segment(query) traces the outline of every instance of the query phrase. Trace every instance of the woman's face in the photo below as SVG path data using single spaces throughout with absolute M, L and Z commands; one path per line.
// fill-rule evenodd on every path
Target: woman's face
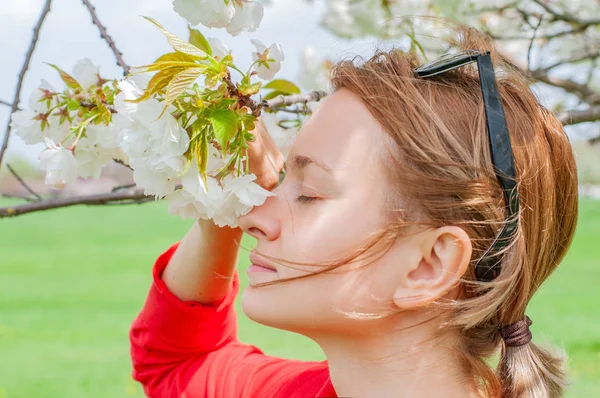
M 356 95 L 343 89 L 328 97 L 300 131 L 287 159 L 285 180 L 274 191 L 277 196 L 269 197 L 263 205 L 254 208 L 238 221 L 243 230 L 257 239 L 256 252 L 291 261 L 321 264 L 338 260 L 349 255 L 369 238 L 370 234 L 385 227 L 386 221 L 382 210 L 387 192 L 385 173 L 381 160 L 385 155 L 384 138 L 385 133 Z M 389 252 L 369 266 L 359 267 L 377 257 L 342 266 L 334 271 L 304 279 L 263 287 L 252 287 L 257 283 L 297 276 L 316 271 L 322 267 L 272 264 L 277 272 L 253 272 L 249 274 L 250 284 L 243 293 L 242 304 L 245 313 L 252 319 L 263 324 L 306 334 L 352 331 L 359 333 L 362 326 L 334 310 L 353 313 L 381 313 L 393 309 L 392 299 L 398 277 L 397 261 L 399 251 L 403 261 L 409 261 L 411 254 L 411 237 L 395 243 Z

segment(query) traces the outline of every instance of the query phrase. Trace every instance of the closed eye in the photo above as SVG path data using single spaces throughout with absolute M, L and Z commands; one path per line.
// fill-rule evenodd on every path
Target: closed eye
M 296 202 L 303 203 L 309 203 L 314 201 L 318 199 L 319 198 L 314 197 L 310 197 L 302 195 L 300 195 L 296 197 Z

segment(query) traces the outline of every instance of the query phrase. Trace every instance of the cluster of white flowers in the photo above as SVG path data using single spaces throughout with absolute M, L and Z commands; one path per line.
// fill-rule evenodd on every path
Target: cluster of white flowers
M 223 159 L 220 153 L 213 146 L 209 146 L 209 158 L 207 164 L 207 183 L 205 184 L 199 173 L 194 161 L 181 180 L 182 188 L 169 194 L 166 198 L 169 203 L 169 214 L 178 215 L 183 218 L 204 219 L 212 219 L 214 223 L 221 227 L 227 225 L 234 228 L 238 226 L 238 217 L 247 214 L 252 208 L 263 204 L 266 198 L 275 195 L 255 183 L 256 175 L 248 174 L 237 177 L 229 175 L 224 178 L 221 186 L 210 174 L 225 165 L 228 158 Z
M 261 205 L 271 193 L 253 182 L 257 178 L 253 173 L 236 177 L 229 175 L 224 178 L 221 184 L 211 175 L 226 164 L 231 155 L 223 158 L 221 153 L 213 146 L 209 144 L 209 157 L 206 170 L 207 178 L 206 185 L 199 173 L 196 159 L 189 164 L 184 154 L 189 149 L 189 135 L 168 110 L 159 118 L 162 111 L 162 103 L 152 98 L 139 103 L 125 102 L 137 98 L 142 94 L 147 83 L 147 77 L 137 75 L 118 83 L 121 93 L 115 98 L 115 106 L 118 112 L 114 117 L 114 123 L 119 132 L 118 139 L 119 146 L 127 157 L 127 161 L 134 171 L 133 175 L 136 185 L 144 189 L 145 194 L 165 197 L 169 203 L 169 212 L 182 218 L 211 219 L 219 226 L 237 227 L 237 218 L 248 213 L 253 206 Z M 181 182 L 181 188 L 176 190 L 177 182 Z
M 28 144 L 45 143 L 46 147 L 39 156 L 40 166 L 46 173 L 46 184 L 59 190 L 75 182 L 78 176 L 99 178 L 104 167 L 115 158 L 132 167 L 134 181 L 146 194 L 167 199 L 170 213 L 184 218 L 211 219 L 219 226 L 238 227 L 238 217 L 246 214 L 255 206 L 263 204 L 266 198 L 275 195 L 256 184 L 255 174 L 228 175 L 218 181 L 215 176 L 231 159 L 231 154 L 225 156 L 211 144 L 209 148 L 205 179 L 199 174 L 197 158 L 189 159 L 190 135 L 173 115 L 176 109 L 172 104 L 165 110 L 162 102 L 155 98 L 132 102 L 142 96 L 151 80 L 149 74 L 137 74 L 117 83 L 120 92 L 114 99 L 114 111 L 110 125 L 98 122 L 101 115 L 95 114 L 84 121 L 78 109 L 72 110 L 66 105 L 71 98 L 55 91 L 45 80 L 29 99 L 29 109 L 13 113 L 11 126 L 14 132 Z M 232 35 L 257 29 L 263 17 L 263 6 L 255 1 L 243 0 L 174 0 L 173 4 L 176 11 L 193 25 L 201 23 L 209 27 L 224 27 Z M 285 58 L 280 45 L 274 44 L 268 47 L 258 40 L 251 40 L 257 51 L 252 53 L 254 73 L 263 80 L 271 80 L 280 69 Z M 71 74 L 83 90 L 76 101 L 94 93 L 90 88 L 107 82 L 99 76 L 99 68 L 85 58 L 75 65 Z M 264 115 L 282 152 L 286 155 L 295 137 L 294 132 L 280 128 L 270 115 Z M 207 38 L 214 58 L 221 59 L 231 53 L 218 39 Z
M 243 0 L 173 0 L 174 9 L 180 16 L 184 18 L 193 26 L 201 24 L 211 28 L 226 28 L 227 32 L 233 36 L 236 36 L 243 32 L 253 32 L 258 28 L 262 20 L 264 12 L 263 5 L 257 1 Z
M 40 166 L 46 173 L 46 184 L 55 188 L 59 189 L 76 181 L 77 176 L 98 178 L 103 167 L 107 165 L 113 158 L 120 156 L 116 139 L 116 132 L 111 126 L 89 124 L 84 136 L 78 141 L 75 153 L 69 148 L 76 138 L 75 134 L 71 134 L 70 128 L 71 124 L 64 113 L 62 124 L 60 116 L 56 114 L 58 102 L 55 89 L 47 81 L 42 80 L 41 85 L 30 95 L 28 103 L 29 108 L 15 112 L 12 116 L 11 125 L 12 130 L 29 145 L 45 142 L 46 148 L 40 155 Z M 88 59 L 84 59 L 77 62 L 73 69 L 73 76 L 84 90 L 99 82 L 99 68 Z M 75 111 L 71 111 L 61 106 L 75 124 L 82 121 Z

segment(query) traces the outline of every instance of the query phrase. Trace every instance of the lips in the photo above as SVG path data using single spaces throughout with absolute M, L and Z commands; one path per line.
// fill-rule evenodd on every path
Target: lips
M 249 257 L 251 264 L 261 266 L 261 267 L 269 269 L 276 272 L 276 268 L 271 265 L 263 258 L 254 252 L 251 252 Z

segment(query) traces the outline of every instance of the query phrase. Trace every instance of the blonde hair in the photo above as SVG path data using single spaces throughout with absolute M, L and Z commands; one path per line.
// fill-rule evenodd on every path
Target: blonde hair
M 562 396 L 565 383 L 563 359 L 532 343 L 519 347 L 506 347 L 499 333 L 501 327 L 521 320 L 531 297 L 564 257 L 573 237 L 578 211 L 578 187 L 575 161 L 569 141 L 559 120 L 538 102 L 523 75 L 497 53 L 489 37 L 473 29 L 458 27 L 454 46 L 460 50 L 490 51 L 496 71 L 498 87 L 503 102 L 514 154 L 521 210 L 518 216 L 519 227 L 511 242 L 499 255 L 501 271 L 494 281 L 477 282 L 473 269 L 503 225 L 505 208 L 502 192 L 492 166 L 481 90 L 476 66 L 470 65 L 427 79 L 418 79 L 413 70 L 424 62 L 415 55 L 396 50 L 378 52 L 371 58 L 358 64 L 353 60 L 340 62 L 333 67 L 331 81 L 333 90 L 348 89 L 360 98 L 388 135 L 391 143 L 390 156 L 384 159 L 390 178 L 390 225 L 350 256 L 308 276 L 326 272 L 348 262 L 372 248 L 383 236 L 394 237 L 408 224 L 417 223 L 433 226 L 456 225 L 464 229 L 472 240 L 473 250 L 471 265 L 461 281 L 461 298 L 448 303 L 446 327 L 461 331 L 460 349 L 466 374 L 474 374 L 475 381 L 486 396 L 508 398 L 553 398 Z M 486 363 L 499 349 L 502 354 L 496 372 Z

